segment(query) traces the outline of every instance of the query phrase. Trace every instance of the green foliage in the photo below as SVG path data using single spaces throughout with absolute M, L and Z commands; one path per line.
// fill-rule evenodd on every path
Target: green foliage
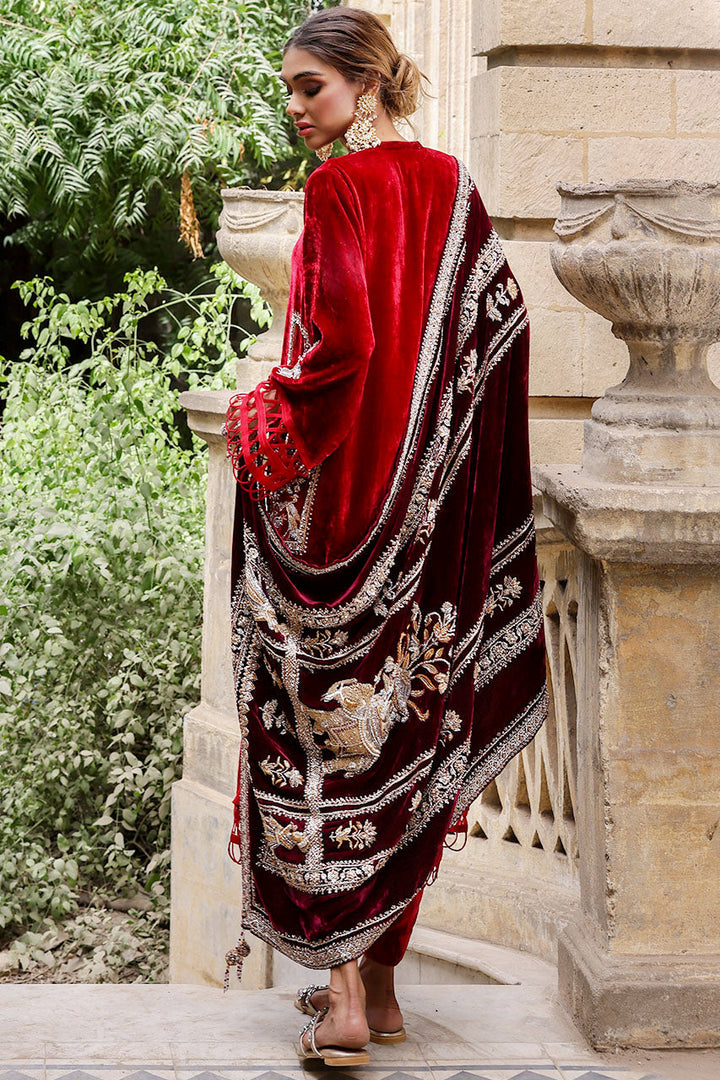
M 115 288 L 129 268 L 159 266 L 176 283 L 194 280 L 178 240 L 180 180 L 187 168 L 206 247 L 210 245 L 216 229 L 220 187 L 267 182 L 272 186 L 302 186 L 310 157 L 302 143 L 290 147 L 283 86 L 275 75 L 281 64 L 281 48 L 290 32 L 309 12 L 308 0 L 74 0 L 4 0 L 0 17 L 0 223 L 5 216 L 6 243 L 22 246 L 74 295 L 98 296 Z M 184 277 L 177 269 L 184 259 Z
M 132 982 L 167 981 L 167 915 L 165 911 L 136 912 L 127 916 L 101 909 L 90 909 L 58 926 L 49 920 L 45 930 L 27 932 L 15 941 L 6 954 L 5 970 L 11 973 L 12 980 L 66 982 Z
M 218 387 L 232 380 L 231 314 L 238 295 L 248 297 L 258 321 L 268 321 L 257 291 L 223 266 L 214 267 L 215 292 L 181 296 L 164 294 L 165 283 L 155 271 L 129 273 L 122 293 L 94 302 L 72 302 L 45 278 L 21 284 L 19 291 L 36 312 L 23 331 L 34 343 L 17 363 L 4 365 L 5 403 L 0 471 L 0 942 L 73 912 L 79 890 L 106 895 L 147 891 L 162 906 L 168 894 L 170 784 L 180 773 L 181 715 L 198 697 L 204 514 L 204 443 L 186 449 L 176 421 L 176 385 Z M 142 321 L 159 312 L 166 317 L 183 313 L 175 345 L 165 355 L 140 335 Z M 68 364 L 70 347 L 86 350 L 81 363 Z M 153 312 L 150 302 L 159 294 L 167 297 Z

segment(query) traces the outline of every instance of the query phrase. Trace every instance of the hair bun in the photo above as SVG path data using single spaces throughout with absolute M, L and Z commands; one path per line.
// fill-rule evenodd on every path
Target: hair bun
M 421 74 L 415 61 L 404 54 L 398 54 L 391 67 L 392 77 L 382 88 L 385 92 L 383 96 L 384 102 L 390 113 L 397 118 L 407 117 L 416 111 L 421 93 Z

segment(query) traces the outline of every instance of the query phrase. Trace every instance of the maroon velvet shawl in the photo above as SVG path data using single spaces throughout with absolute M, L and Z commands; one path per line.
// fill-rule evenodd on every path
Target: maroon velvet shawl
M 542 617 L 535 555 L 527 429 L 528 313 L 468 172 L 453 158 L 411 143 L 392 143 L 328 162 L 311 175 L 306 194 L 305 230 L 296 246 L 283 361 L 265 384 L 232 400 L 227 421 L 229 450 L 239 482 L 233 553 L 232 653 L 242 739 L 233 841 L 243 868 L 243 926 L 308 968 L 325 968 L 357 957 L 377 939 L 426 883 L 442 853 L 444 840 L 483 789 L 536 733 L 547 712 Z

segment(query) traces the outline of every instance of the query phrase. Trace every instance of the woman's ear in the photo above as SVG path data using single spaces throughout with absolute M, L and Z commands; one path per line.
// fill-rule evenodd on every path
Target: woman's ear
M 375 79 L 376 80 L 365 80 L 362 84 L 361 93 L 371 92 L 376 98 L 379 98 L 379 89 L 380 85 L 379 80 Z

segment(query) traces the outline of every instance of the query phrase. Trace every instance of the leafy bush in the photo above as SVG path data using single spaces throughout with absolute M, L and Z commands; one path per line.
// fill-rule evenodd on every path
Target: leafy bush
M 9 244 L 21 246 L 72 295 L 99 296 L 115 289 L 129 268 L 159 266 L 173 284 L 193 282 L 187 254 L 178 246 L 179 202 L 183 174 L 191 182 L 204 245 L 210 245 L 216 228 L 221 185 L 302 185 L 310 157 L 302 141 L 290 146 L 283 87 L 275 75 L 281 64 L 281 48 L 291 29 L 309 13 L 308 0 L 74 0 L 4 0 L 0 17 L 0 228 Z M 193 214 L 186 182 L 186 225 L 192 231 Z
M 0 971 L 0 980 L 17 981 L 88 982 L 132 982 L 167 981 L 168 943 L 166 911 L 160 910 L 122 915 L 118 912 L 92 908 L 66 920 L 60 927 L 48 920 L 48 928 L 37 932 L 29 931 L 16 940 L 2 956 L 3 965 Z
M 230 344 L 231 311 L 239 293 L 249 298 L 257 321 L 267 320 L 257 291 L 220 265 L 213 295 L 168 296 L 161 306 L 166 314 L 191 308 L 195 315 L 180 327 L 175 345 L 165 356 L 138 334 L 153 296 L 162 295 L 166 283 L 153 271 L 128 274 L 123 292 L 96 302 L 71 302 L 45 278 L 20 285 L 24 300 L 36 310 L 23 332 L 35 342 L 19 362 L 4 366 L 5 403 L 0 470 L 0 849 L 0 944 L 23 931 L 41 932 L 45 918 L 59 919 L 74 910 L 78 892 L 131 895 L 144 888 L 162 909 L 167 900 L 170 785 L 180 772 L 181 716 L 198 696 L 204 513 L 204 443 L 186 449 L 175 421 L 177 380 L 212 388 L 229 381 L 235 354 Z M 87 354 L 82 362 L 68 365 L 69 348 L 80 343 Z

